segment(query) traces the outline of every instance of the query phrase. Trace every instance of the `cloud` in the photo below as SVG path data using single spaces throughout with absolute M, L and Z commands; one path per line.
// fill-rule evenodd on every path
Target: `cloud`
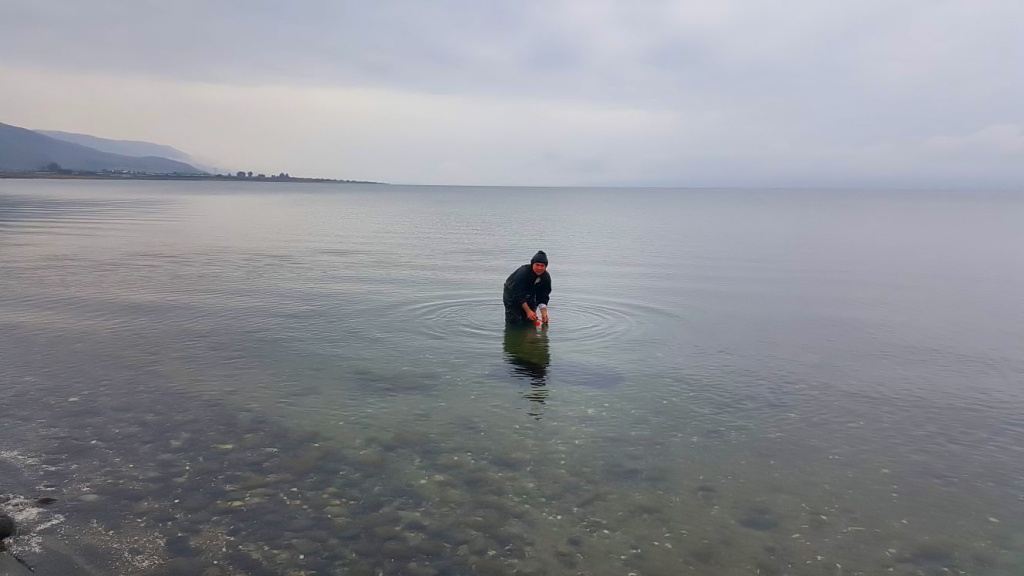
M 1024 4 L 935 1 L 828 3 L 806 0 L 693 2 L 584 0 L 335 2 L 113 1 L 40 0 L 30 3 L 0 0 L 0 62 L 7 85 L 0 95 L 6 121 L 58 129 L 91 131 L 97 135 L 155 140 L 234 165 L 265 166 L 265 170 L 398 181 L 515 184 L 818 185 L 826 184 L 962 185 L 977 177 L 1003 186 L 1024 185 L 1024 171 L 1013 136 L 984 131 L 1023 125 L 1024 42 L 1015 24 L 1024 20 Z
M 486 183 L 527 185 L 539 180 L 553 185 L 596 184 L 603 178 L 627 178 L 623 162 L 606 163 L 603 158 L 628 156 L 629 152 L 669 136 L 677 122 L 671 113 L 598 107 L 556 101 L 415 94 L 382 89 L 309 87 L 285 85 L 243 86 L 117 77 L 113 75 L 42 73 L 0 67 L 0 74 L 24 79 L 15 88 L 0 93 L 0 109 L 21 108 L 27 124 L 40 129 L 61 126 L 82 132 L 137 139 L 153 132 L 199 156 L 221 158 L 221 168 L 401 182 L 471 184 Z M 68 88 L 73 86 L 74 106 L 66 106 Z
M 925 149 L 933 155 L 947 158 L 968 153 L 973 153 L 985 156 L 995 156 L 1019 158 L 1024 158 L 1024 126 L 1003 124 L 1005 125 L 993 125 L 964 136 L 938 136 L 928 139 L 924 144 Z

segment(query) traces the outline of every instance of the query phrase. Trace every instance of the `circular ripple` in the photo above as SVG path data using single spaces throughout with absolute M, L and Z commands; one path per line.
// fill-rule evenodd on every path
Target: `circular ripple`
M 595 344 L 622 339 L 642 327 L 675 315 L 666 310 L 644 304 L 592 297 L 574 296 L 572 300 L 552 305 L 550 330 L 557 331 L 559 342 Z M 434 338 L 467 340 L 500 335 L 504 329 L 504 310 L 499 297 L 470 297 L 429 301 L 405 307 L 401 310 L 410 327 L 415 326 L 418 332 Z
M 464 338 L 500 334 L 503 328 L 503 309 L 500 299 L 480 297 L 466 297 L 453 299 L 425 302 L 405 307 L 401 310 L 408 322 L 408 326 L 418 328 L 417 332 L 424 333 L 433 337 L 450 338 Z

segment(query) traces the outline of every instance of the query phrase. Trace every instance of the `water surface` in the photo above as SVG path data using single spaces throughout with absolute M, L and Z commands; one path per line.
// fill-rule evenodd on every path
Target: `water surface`
M 66 523 L 41 529 L 81 563 L 110 573 L 147 574 L 166 569 L 228 573 L 474 574 L 1018 574 L 1024 572 L 1024 389 L 1024 195 L 994 192 L 524 189 L 209 183 L 6 181 L 0 181 L 0 389 L 4 397 L 0 455 L 61 501 L 50 510 Z M 539 248 L 548 252 L 554 288 L 548 329 L 505 330 L 500 282 Z M 45 570 L 48 552 L 27 553 Z

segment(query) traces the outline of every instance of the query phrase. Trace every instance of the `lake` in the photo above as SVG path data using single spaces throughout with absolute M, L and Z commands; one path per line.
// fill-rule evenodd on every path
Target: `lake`
M 41 573 L 187 574 L 630 575 L 1017 575 L 1024 566 L 1024 192 L 478 188 L 259 183 L 0 180 L 0 463 L 9 479 L 0 489 L 26 530 L 11 546 Z M 541 248 L 549 255 L 553 287 L 547 328 L 505 329 L 501 299 L 502 281 Z M 59 498 L 43 509 L 28 503 L 40 494 Z

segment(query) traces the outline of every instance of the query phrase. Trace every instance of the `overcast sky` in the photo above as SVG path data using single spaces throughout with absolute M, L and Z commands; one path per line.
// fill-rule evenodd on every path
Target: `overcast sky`
M 170 144 L 223 169 L 425 184 L 546 185 L 1024 187 L 1024 3 L 1019 0 L 696 1 L 426 0 L 294 1 L 0 0 L 0 123 Z

